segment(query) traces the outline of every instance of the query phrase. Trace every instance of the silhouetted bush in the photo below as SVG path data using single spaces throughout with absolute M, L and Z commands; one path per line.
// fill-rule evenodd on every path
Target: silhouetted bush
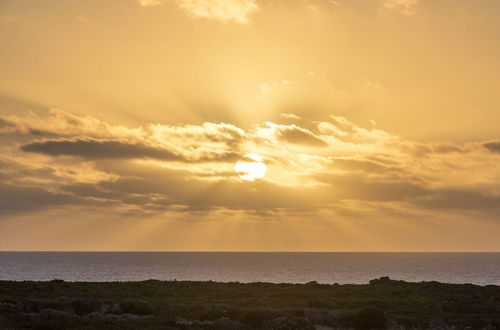
M 61 279 L 54 279 L 49 282 L 53 283 L 64 283 L 65 281 Z
M 372 307 L 368 307 L 363 309 L 359 310 L 353 314 L 352 319 L 352 324 L 356 330 L 382 329 L 385 329 L 386 327 L 387 320 L 382 310 Z
M 232 320 L 226 317 L 222 317 L 214 322 L 212 325 L 207 327 L 208 329 L 213 330 L 248 330 L 248 326 L 245 325 L 240 322 Z
M 323 308 L 330 307 L 331 304 L 320 299 L 316 299 L 312 298 L 314 299 L 309 299 L 307 302 L 307 307 L 314 308 Z
M 308 328 L 309 324 L 327 326 L 337 329 L 381 329 L 390 323 L 396 329 L 500 329 L 500 286 L 482 286 L 466 284 L 447 284 L 435 282 L 411 283 L 384 278 L 375 280 L 369 285 L 351 285 L 244 283 L 193 282 L 183 281 L 108 282 L 98 283 L 72 282 L 24 282 L 0 281 L 0 328 L 19 329 L 108 329 L 112 330 L 131 329 L 205 329 L 210 330 L 223 329 L 240 330 L 273 328 L 280 329 Z M 185 325 L 177 325 L 178 320 L 185 320 Z
M 305 318 L 289 317 L 282 316 L 274 319 L 270 321 L 266 322 L 263 328 L 267 330 L 315 330 L 314 326 Z
M 99 309 L 101 304 L 96 300 L 95 299 L 87 298 L 75 298 L 77 299 L 72 299 L 68 302 L 67 306 L 71 308 L 75 313 L 79 315 L 83 315 L 91 313 L 98 310 Z
M 275 314 L 270 311 L 266 310 L 260 310 L 254 309 L 256 310 L 250 310 L 244 311 L 241 317 L 241 321 L 246 324 L 248 324 L 254 327 L 259 327 L 267 320 L 271 319 L 276 316 Z
M 68 320 L 72 317 L 71 316 L 70 314 L 66 312 L 53 309 L 42 309 L 39 314 L 42 319 L 45 320 L 63 322 Z
M 123 313 L 127 313 L 141 315 L 148 315 L 153 314 L 153 308 L 152 304 L 144 300 L 136 299 L 125 299 L 120 302 L 120 306 Z
M 391 277 L 385 276 L 375 279 L 373 279 L 369 281 L 369 284 L 373 285 L 376 284 L 388 284 L 394 281 L 389 278 Z
M 227 315 L 227 312 L 223 311 L 224 310 L 219 310 L 211 308 L 205 308 L 199 312 L 198 317 L 199 318 L 203 320 L 212 320 L 219 319 Z

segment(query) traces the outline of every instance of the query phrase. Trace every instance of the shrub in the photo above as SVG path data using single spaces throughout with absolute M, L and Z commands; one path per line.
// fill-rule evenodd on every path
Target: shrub
M 264 329 L 269 330 L 313 330 L 315 329 L 309 321 L 305 318 L 289 317 L 282 316 L 274 319 L 274 320 L 268 322 L 264 325 Z
M 100 304 L 97 300 L 89 298 L 78 298 L 74 299 L 71 299 L 68 303 L 68 307 L 72 308 L 75 313 L 79 315 L 83 315 L 91 313 L 98 310 L 100 308 Z
M 49 282 L 53 283 L 64 283 L 65 281 L 61 279 L 54 279 Z
M 308 302 L 306 303 L 307 307 L 314 308 L 325 308 L 330 306 L 330 304 L 329 303 L 325 301 L 320 299 L 313 298 L 306 301 Z
M 146 315 L 153 314 L 153 308 L 152 304 L 144 300 L 136 299 L 125 299 L 120 302 L 120 306 L 123 313 L 127 313 L 141 315 Z
M 259 309 L 255 309 L 253 310 L 248 310 L 244 311 L 241 320 L 243 323 L 248 324 L 254 327 L 260 327 L 264 322 L 265 321 L 271 319 L 275 314 L 268 310 Z
M 383 312 L 379 309 L 372 307 L 368 307 L 358 311 L 353 314 L 352 319 L 352 324 L 356 330 L 380 329 L 385 329 L 387 321 L 385 316 Z
M 369 284 L 373 285 L 378 284 L 389 284 L 394 281 L 389 278 L 391 277 L 385 276 L 375 279 L 373 279 L 369 281 Z
M 39 314 L 42 319 L 45 320 L 56 321 L 61 322 L 69 320 L 72 316 L 70 314 L 66 312 L 53 309 L 43 309 Z

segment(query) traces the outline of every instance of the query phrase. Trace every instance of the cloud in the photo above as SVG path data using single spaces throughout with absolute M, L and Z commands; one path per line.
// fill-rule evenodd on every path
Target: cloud
M 184 10 L 190 15 L 195 18 L 203 18 L 214 19 L 223 22 L 232 22 L 242 24 L 250 23 L 249 16 L 253 13 L 258 10 L 258 6 L 256 0 L 176 0 L 177 5 Z M 162 5 L 165 2 L 162 0 L 138 0 L 139 5 L 143 7 L 154 7 Z
M 330 196 L 330 204 L 333 200 L 350 199 L 372 201 L 407 201 L 419 197 L 430 195 L 430 190 L 410 181 L 385 180 L 377 178 L 371 178 L 365 175 L 352 174 L 347 174 L 329 173 L 315 173 L 314 178 L 319 181 L 330 185 L 328 192 L 325 196 Z
M 0 117 L 0 129 L 5 128 L 15 127 L 15 125 L 9 121 L 5 119 L 1 119 Z
M 288 119 L 296 120 L 300 120 L 301 118 L 298 116 L 292 113 L 281 113 L 280 116 L 281 117 Z
M 325 147 L 329 145 L 323 138 L 303 127 L 293 124 L 278 124 L 271 122 L 266 122 L 260 125 L 257 125 L 249 131 L 249 136 L 255 139 L 259 139 L 268 143 L 276 145 L 283 145 L 309 147 Z
M 483 144 L 484 147 L 491 152 L 496 153 L 500 153 L 500 141 L 491 141 Z
M 140 144 L 135 144 L 119 141 L 99 140 L 81 139 L 75 140 L 53 140 L 29 143 L 21 146 L 22 151 L 42 153 L 53 156 L 67 155 L 72 156 L 78 156 L 86 158 L 100 159 L 105 158 L 150 158 L 162 160 L 179 160 L 179 157 L 166 150 Z
M 81 134 L 103 137 L 118 134 L 121 136 L 137 136 L 138 130 L 129 131 L 122 126 L 117 126 L 111 125 L 91 116 L 78 116 L 60 109 L 50 109 L 48 118 L 42 118 L 32 112 L 28 112 L 25 116 L 17 116 L 13 115 L 0 117 L 1 120 L 9 125 L 9 129 L 2 131 L 0 127 L 0 134 L 36 135 L 41 136 L 73 136 Z
M 16 125 L 8 120 L 0 118 L 0 135 L 3 135 L 11 133 L 16 131 Z
M 387 91 L 380 83 L 366 79 L 360 79 L 347 86 L 340 86 L 339 83 L 324 78 L 323 74 L 311 71 L 304 74 L 298 75 L 292 79 L 272 80 L 262 81 L 259 87 L 259 92 L 255 99 L 255 105 L 264 110 L 267 116 L 271 113 L 274 117 L 293 119 L 290 114 L 297 116 L 304 119 L 312 119 L 319 120 L 332 113 L 333 108 L 337 114 L 342 114 L 359 115 L 352 109 L 364 108 L 369 104 L 371 105 L 378 102 L 385 95 Z
M 445 209 L 455 213 L 461 207 L 478 212 L 496 212 L 494 206 L 500 186 L 500 167 L 495 160 L 499 141 L 471 143 L 429 142 L 425 143 L 408 140 L 369 125 L 364 128 L 344 117 L 332 115 L 317 121 L 287 115 L 280 119 L 286 122 L 263 122 L 243 129 L 229 123 L 210 123 L 175 125 L 151 123 L 136 127 L 117 125 L 89 116 L 80 116 L 61 110 L 51 110 L 46 118 L 30 113 L 23 116 L 0 116 L 0 128 L 5 142 L 0 149 L 0 178 L 11 196 L 25 195 L 37 199 L 24 210 L 4 193 L 5 203 L 14 203 L 8 213 L 25 212 L 57 207 L 94 207 L 118 214 L 147 215 L 165 212 L 219 212 L 226 210 L 260 213 L 265 212 L 318 212 L 323 209 L 353 214 L 366 214 L 368 210 L 377 209 L 380 214 L 391 212 L 434 212 Z M 257 153 L 263 157 L 269 169 L 264 178 L 250 184 L 243 184 L 234 171 L 234 162 L 244 153 Z
M 202 18 L 209 18 L 218 20 L 223 22 L 227 22 L 231 21 L 237 23 L 244 24 L 249 22 L 249 15 L 258 10 L 258 6 L 255 0 L 179 0 L 179 6 L 189 12 L 193 17 Z
M 277 131 L 280 138 L 285 141 L 290 143 L 309 146 L 316 147 L 322 147 L 327 146 L 327 143 L 317 136 L 311 132 L 306 129 L 299 127 L 295 125 L 286 126 L 284 125 L 279 126 Z
M 158 6 L 164 3 L 163 2 L 162 0 L 138 0 L 139 5 L 143 6 L 144 7 L 153 7 Z
M 482 192 L 453 189 L 442 189 L 444 190 L 439 190 L 434 193 L 429 195 L 424 198 L 415 200 L 414 202 L 424 207 L 439 209 L 455 209 L 462 210 L 466 209 L 475 210 L 487 210 L 494 209 L 500 215 L 500 196 Z
M 14 185 L 10 184 L 0 183 L 0 216 L 8 214 L 23 212 L 23 213 L 35 211 L 52 207 L 81 203 L 81 201 L 71 195 L 53 192 L 44 189 L 39 187 Z
M 396 11 L 405 15 L 409 16 L 415 14 L 417 5 L 418 5 L 419 0 L 382 0 L 382 5 L 384 9 Z
M 157 149 L 157 151 L 149 150 L 147 158 L 167 159 L 166 150 L 182 159 L 195 161 L 205 159 L 223 161 L 224 159 L 231 160 L 237 157 L 238 146 L 245 134 L 244 130 L 230 124 L 205 122 L 199 125 L 173 125 L 150 124 L 146 126 L 132 127 L 111 124 L 89 116 L 77 116 L 59 109 L 50 109 L 48 117 L 42 118 L 30 112 L 25 116 L 0 116 L 0 134 L 18 136 L 32 137 L 59 138 L 45 141 L 46 146 L 33 146 L 32 151 L 42 150 L 37 148 L 43 148 L 46 152 L 49 148 L 54 148 L 54 152 L 62 152 L 57 149 L 75 142 L 75 138 L 81 140 L 79 145 L 102 149 L 102 148 L 114 146 L 115 153 L 125 148 L 124 144 L 131 144 L 137 146 L 128 146 L 128 150 L 133 149 L 137 151 L 141 145 Z M 73 151 L 65 150 L 66 154 Z M 43 140 L 36 143 L 41 144 Z
M 131 143 L 123 141 L 109 140 L 80 139 L 74 140 L 52 140 L 32 142 L 21 146 L 21 149 L 26 152 L 33 152 L 45 154 L 53 156 L 76 156 L 91 159 L 134 159 L 147 158 L 165 161 L 207 161 L 236 160 L 238 156 L 233 153 L 227 153 L 212 155 L 205 154 L 205 158 L 201 159 L 187 159 L 161 148 L 146 145 L 138 143 Z
M 362 171 L 367 173 L 378 174 L 397 173 L 405 171 L 398 166 L 394 164 L 387 164 L 382 161 L 378 160 L 359 158 L 348 158 L 350 157 L 337 158 L 333 157 L 335 158 L 331 158 L 332 162 L 332 168 L 339 169 L 347 171 Z

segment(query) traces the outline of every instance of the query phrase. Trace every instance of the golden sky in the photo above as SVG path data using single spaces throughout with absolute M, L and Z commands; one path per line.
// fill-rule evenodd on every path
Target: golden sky
M 0 0 L 0 250 L 334 251 L 500 251 L 500 35 L 500 2 L 487 0 L 64 0 Z M 268 167 L 264 176 L 253 181 L 242 180 L 235 171 L 235 163 L 247 154 L 254 154 Z

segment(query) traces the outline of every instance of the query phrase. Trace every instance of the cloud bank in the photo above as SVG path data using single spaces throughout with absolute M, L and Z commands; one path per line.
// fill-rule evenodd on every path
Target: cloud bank
M 3 182 L 2 191 L 3 215 L 61 207 L 105 208 L 120 214 L 145 215 L 166 212 L 213 212 L 223 210 L 250 212 L 318 212 L 325 210 L 360 217 L 369 208 L 374 215 L 394 212 L 410 214 L 447 210 L 451 212 L 471 212 L 485 217 L 498 216 L 500 212 L 500 167 L 498 163 L 500 154 L 497 141 L 458 144 L 449 142 L 421 143 L 404 139 L 374 127 L 364 128 L 340 116 L 330 115 L 321 120 L 309 120 L 293 114 L 283 115 L 285 123 L 266 122 L 243 129 L 229 123 L 205 123 L 197 125 L 165 125 L 156 123 L 135 127 L 112 124 L 91 116 L 79 116 L 60 109 L 52 109 L 45 118 L 29 113 L 23 116 L 4 116 L 0 118 L 0 137 L 6 142 L 1 149 L 0 176 Z M 269 169 L 266 177 L 253 183 L 242 182 L 234 171 L 234 162 L 248 152 L 261 154 Z
M 259 9 L 256 0 L 176 0 L 178 7 L 186 11 L 190 15 L 195 18 L 205 18 L 217 20 L 223 22 L 231 22 L 245 24 L 249 22 L 249 16 Z M 161 0 L 139 0 L 138 4 L 144 7 L 154 7 L 162 5 L 165 1 Z
M 415 14 L 416 12 L 416 8 L 418 4 L 419 0 L 383 0 L 382 3 L 383 8 L 389 10 L 399 12 L 405 15 L 406 15 L 410 16 Z

